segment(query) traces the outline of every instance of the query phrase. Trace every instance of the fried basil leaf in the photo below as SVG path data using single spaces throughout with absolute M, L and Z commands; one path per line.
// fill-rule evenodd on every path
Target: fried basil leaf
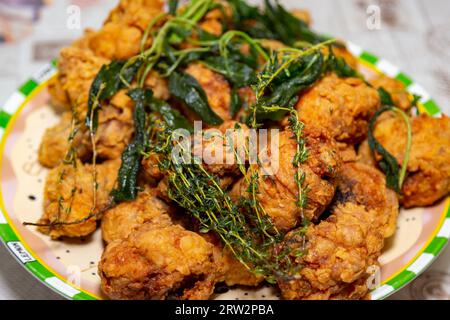
M 223 121 L 210 107 L 208 103 L 206 94 L 195 78 L 185 73 L 177 71 L 172 73 L 169 78 L 169 89 L 172 96 L 185 104 L 188 108 L 196 113 L 202 120 L 211 125 L 219 125 L 223 123 Z
M 214 71 L 222 75 L 232 84 L 237 87 L 242 87 L 247 86 L 256 81 L 256 74 L 254 70 L 247 65 L 230 59 L 226 59 L 222 57 L 209 57 L 204 60 L 204 62 L 207 66 Z
M 369 123 L 368 138 L 368 142 L 372 152 L 377 152 L 382 158 L 378 163 L 381 170 L 385 173 L 386 177 L 386 183 L 388 187 L 396 191 L 396 192 L 400 192 L 399 184 L 400 166 L 394 156 L 388 152 L 374 136 L 374 129 L 377 118 L 383 113 L 392 109 L 392 106 L 387 105 L 378 110 L 371 119 Z
M 130 90 L 128 94 L 135 103 L 134 113 L 133 117 L 134 121 L 135 132 L 133 140 L 125 149 L 121 157 L 122 161 L 118 174 L 118 185 L 111 193 L 114 202 L 119 203 L 123 201 L 129 201 L 135 199 L 138 191 L 137 182 L 137 178 L 141 164 L 147 138 L 146 125 L 146 117 L 145 106 L 152 97 L 152 92 L 148 90 L 139 88 Z
M 389 92 L 388 92 L 382 87 L 381 87 L 377 89 L 380 99 L 381 105 L 384 106 L 394 106 L 394 103 L 391 96 Z
M 125 65 L 127 61 L 113 61 L 107 65 L 103 65 L 99 72 L 96 76 L 90 88 L 88 102 L 88 110 L 85 123 L 88 128 L 92 128 L 94 134 L 98 126 L 98 112 L 101 107 L 102 102 L 110 98 L 125 86 L 123 82 L 120 78 L 121 71 Z M 126 82 L 131 83 L 140 67 L 142 64 L 142 60 L 136 60 L 136 62 L 127 67 L 122 73 L 123 78 Z
M 263 106 L 269 106 L 273 105 L 291 108 L 297 103 L 299 95 L 301 91 L 311 86 L 320 78 L 323 73 L 324 63 L 324 59 L 323 54 L 318 53 L 307 56 L 301 57 L 299 61 L 293 65 L 290 71 L 282 73 L 275 79 L 270 87 L 270 93 L 265 95 L 260 99 L 259 104 Z M 275 111 L 277 112 L 265 111 L 263 107 L 258 109 L 257 118 L 259 120 L 272 120 L 277 121 L 282 119 L 285 115 L 287 111 Z

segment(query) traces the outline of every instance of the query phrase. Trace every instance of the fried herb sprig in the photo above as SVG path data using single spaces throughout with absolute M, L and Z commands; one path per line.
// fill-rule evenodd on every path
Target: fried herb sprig
M 386 176 L 386 185 L 400 194 L 406 174 L 408 164 L 411 151 L 412 141 L 412 128 L 410 119 L 404 111 L 394 105 L 393 101 L 389 93 L 383 88 L 379 88 L 379 93 L 381 102 L 383 105 L 374 115 L 369 122 L 368 135 L 368 140 L 369 146 L 373 153 L 376 153 L 381 156 L 381 160 L 377 163 Z M 374 132 L 377 119 L 384 113 L 389 111 L 393 112 L 396 116 L 400 116 L 405 123 L 407 132 L 404 156 L 403 159 L 401 167 L 396 158 L 387 150 L 383 146 L 374 136 Z

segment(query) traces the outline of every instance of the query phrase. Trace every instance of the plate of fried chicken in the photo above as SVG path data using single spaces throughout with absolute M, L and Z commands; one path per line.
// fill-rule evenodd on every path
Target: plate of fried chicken
M 58 59 L 41 70 L 14 93 L 0 112 L 1 156 L 1 189 L 0 237 L 20 263 L 45 284 L 70 299 L 382 299 L 403 287 L 428 267 L 445 246 L 450 235 L 450 118 L 443 114 L 424 89 L 390 63 L 367 52 L 352 43 L 313 32 L 309 11 L 286 9 L 276 1 L 266 0 L 258 7 L 241 0 L 194 0 L 188 1 L 120 0 L 99 30 L 87 30 L 83 36 L 61 52 Z

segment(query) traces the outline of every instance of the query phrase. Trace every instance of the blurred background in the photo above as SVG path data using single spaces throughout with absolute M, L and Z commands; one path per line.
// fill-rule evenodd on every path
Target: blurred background
M 314 29 L 348 40 L 381 57 L 385 58 L 426 88 L 444 112 L 450 114 L 450 10 L 450 0 L 279 0 L 288 7 L 304 8 L 310 10 L 312 16 Z M 118 0 L 0 0 L 0 105 L 4 103 L 12 92 L 25 80 L 45 64 L 58 56 L 59 50 L 81 35 L 86 28 L 98 28 L 109 11 L 117 4 Z M 2 245 L 0 245 L 0 299 L 56 299 L 60 297 L 46 288 L 19 266 Z M 447 248 L 431 268 L 407 287 L 390 298 L 392 299 L 450 299 L 450 248 Z M 249 1 L 255 3 L 260 1 Z

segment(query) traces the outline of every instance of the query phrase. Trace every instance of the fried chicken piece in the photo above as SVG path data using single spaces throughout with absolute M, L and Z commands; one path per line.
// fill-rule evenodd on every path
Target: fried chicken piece
M 105 24 L 112 23 L 116 23 L 124 25 L 132 26 L 138 28 L 142 31 L 145 31 L 148 25 L 156 16 L 164 11 L 165 0 L 120 0 L 119 4 L 110 12 Z
M 149 189 L 140 192 L 136 200 L 128 202 L 124 202 L 106 211 L 103 216 L 102 221 L 102 233 L 103 239 L 107 244 L 116 240 L 120 240 L 125 239 L 142 225 L 146 223 L 149 223 L 163 227 L 168 226 L 173 224 L 170 214 L 173 214 L 173 209 L 170 207 L 163 201 L 157 198 L 155 189 Z
M 426 206 L 431 205 L 447 195 L 450 191 L 450 118 L 444 115 L 439 118 L 435 118 L 425 115 L 411 118 L 412 126 L 412 143 L 410 156 L 407 168 L 407 174 L 401 192 L 400 202 L 406 208 Z M 390 115 L 377 122 L 374 132 L 375 138 L 382 144 L 385 149 L 395 157 L 400 165 L 404 158 L 407 133 L 405 124 L 403 119 L 394 115 Z M 375 159 L 379 159 L 378 153 Z
M 331 136 L 337 140 L 343 147 L 356 144 L 362 141 L 367 136 L 368 128 L 368 122 L 380 105 L 380 101 L 378 93 L 376 90 L 366 85 L 361 79 L 355 78 L 340 78 L 334 74 L 330 74 L 326 76 L 301 96 L 296 106 L 300 116 L 300 120 L 309 126 L 309 124 L 325 128 L 330 132 Z
M 59 123 L 52 127 L 47 129 L 46 130 L 40 144 L 38 152 L 38 159 L 40 163 L 44 166 L 49 168 L 53 168 L 59 165 L 65 156 L 68 151 L 69 145 L 69 137 L 71 129 L 72 121 L 72 115 L 69 111 L 63 114 Z
M 209 105 L 216 114 L 225 121 L 231 119 L 230 105 L 231 93 L 231 89 L 227 80 L 221 75 L 199 63 L 194 63 L 189 65 L 186 70 L 186 73 L 195 78 L 204 90 L 206 94 Z
M 162 227 L 152 223 L 146 223 L 133 232 L 127 239 L 114 241 L 109 244 L 102 256 L 99 266 L 99 273 L 101 277 L 101 285 L 103 292 L 111 299 L 134 299 L 138 300 L 175 298 L 180 299 L 207 299 L 212 294 L 217 276 L 217 268 L 214 262 L 213 246 L 198 234 L 188 231 L 177 225 L 167 226 Z
M 124 89 L 115 95 L 107 105 L 103 106 L 99 113 L 99 122 L 97 131 L 95 135 L 95 148 L 99 159 L 116 159 L 120 157 L 124 149 L 128 144 L 134 132 L 133 113 L 133 104 L 130 98 L 126 95 Z M 76 126 L 76 131 L 73 122 L 73 115 L 69 112 L 63 115 L 59 123 L 45 132 L 39 148 L 39 160 L 43 165 L 51 168 L 61 163 L 68 149 L 69 143 L 69 137 L 72 132 L 74 133 L 73 142 L 73 147 L 76 151 L 78 158 L 84 161 L 88 160 L 92 155 L 93 149 L 90 131 L 84 124 L 84 117 L 80 116 L 75 120 Z
M 295 177 L 297 170 L 292 163 L 297 150 L 297 144 L 291 131 L 285 130 L 279 134 L 279 159 L 273 157 L 272 161 L 279 163 L 279 168 L 274 175 L 264 175 L 264 167 L 258 168 L 258 191 L 257 198 L 265 211 L 270 217 L 279 231 L 288 231 L 296 227 L 302 221 L 302 211 L 297 204 L 298 200 L 298 185 Z M 302 187 L 307 188 L 307 203 L 303 210 L 303 214 L 305 219 L 316 221 L 320 215 L 333 198 L 335 191 L 337 173 L 341 165 L 341 161 L 334 142 L 325 131 L 312 126 L 307 126 L 303 133 L 308 153 L 308 159 L 300 165 L 300 171 L 306 176 Z M 247 178 L 242 179 L 234 185 L 230 194 L 234 200 L 249 196 Z
M 53 107 L 56 112 L 61 113 L 70 110 L 70 106 L 71 106 L 69 98 L 65 89 L 64 89 L 59 77 L 60 76 L 55 76 L 50 79 L 47 87 L 50 97 L 51 106 Z
M 50 235 L 51 238 L 56 239 L 62 237 L 70 237 L 75 238 L 89 235 L 96 230 L 97 222 L 101 215 L 101 211 L 109 205 L 109 193 L 113 189 L 116 179 L 118 170 L 121 162 L 117 160 L 111 161 L 96 165 L 96 169 L 98 189 L 95 193 L 96 202 L 94 209 L 94 192 L 93 167 L 87 164 L 83 165 L 80 161 L 77 161 L 76 166 L 69 164 L 62 164 L 50 171 L 47 177 L 44 192 L 44 214 L 38 223 L 50 225 L 38 228 L 40 232 Z
M 194 137 L 193 149 L 194 155 L 198 155 L 203 161 L 203 165 L 207 171 L 220 177 L 235 173 L 238 169 L 238 165 L 235 152 L 239 152 L 241 146 L 246 146 L 248 142 L 249 132 L 248 127 L 244 124 L 239 123 L 235 121 L 225 121 L 223 124 L 215 128 L 211 128 L 200 133 Z M 241 153 L 240 158 L 243 165 L 247 160 L 246 155 Z
M 60 56 L 58 62 L 58 80 L 62 89 L 66 91 L 70 104 L 74 106 L 79 112 L 84 114 L 83 110 L 87 110 L 86 105 L 87 107 L 88 96 L 91 84 L 97 74 L 102 66 L 109 63 L 109 60 L 95 55 L 90 50 L 72 46 L 61 50 Z
M 297 257 L 291 256 L 296 264 L 303 266 L 296 277 L 280 277 L 277 282 L 284 299 L 359 299 L 365 297 L 368 291 L 366 280 L 369 276 L 368 267 L 378 265 L 377 259 L 381 253 L 384 242 L 383 230 L 384 218 L 375 210 L 368 210 L 363 206 L 350 203 L 339 204 L 334 208 L 330 217 L 316 225 L 312 225 L 308 227 L 304 238 L 300 230 L 295 230 L 286 235 L 285 244 L 290 253 L 300 249 L 305 251 L 304 255 Z M 306 238 L 306 248 L 301 247 Z
M 154 0 L 141 0 L 135 1 L 121 0 L 117 7 L 113 9 L 102 27 L 97 31 L 87 30 L 85 36 L 76 42 L 75 45 L 91 51 L 97 56 L 111 60 L 123 60 L 128 59 L 140 52 L 141 39 L 149 23 L 158 15 L 163 12 L 164 1 Z M 150 38 L 147 44 L 152 43 Z
M 239 260 L 237 260 L 229 248 L 225 247 L 219 237 L 214 232 L 210 232 L 202 235 L 206 240 L 214 246 L 214 259 L 218 269 L 218 273 L 217 282 L 224 282 L 228 286 L 240 285 L 245 286 L 257 286 L 264 280 L 264 276 L 257 275 L 248 270 Z
M 383 88 L 390 94 L 393 101 L 396 106 L 405 111 L 411 110 L 412 102 L 411 96 L 408 92 L 404 84 L 398 80 L 394 79 L 382 74 L 381 74 L 369 79 L 369 83 L 376 88 Z
M 395 230 L 399 207 L 397 196 L 394 191 L 386 187 L 386 180 L 384 175 L 380 171 L 373 167 L 362 163 L 345 163 L 340 171 L 338 178 L 338 184 L 335 198 L 336 204 L 352 203 L 363 206 L 368 210 L 374 210 L 379 212 L 380 218 L 384 216 L 385 220 L 382 224 L 384 227 L 383 235 L 387 238 L 394 234 Z

